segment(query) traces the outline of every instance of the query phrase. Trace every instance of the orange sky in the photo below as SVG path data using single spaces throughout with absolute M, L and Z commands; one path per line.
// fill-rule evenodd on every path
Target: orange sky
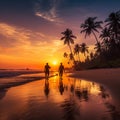
M 20 27 L 4 23 L 0 23 L 0 34 L 5 37 L 2 38 L 1 36 L 2 41 L 2 45 L 0 47 L 1 54 L 0 55 L 0 64 L 1 62 L 0 68 L 23 68 L 23 69 L 26 68 L 43 69 L 43 67 L 46 63 L 47 61 L 54 69 L 54 67 L 59 65 L 61 61 L 67 67 L 71 66 L 66 63 L 68 63 L 68 59 L 65 59 L 63 56 L 64 52 L 70 53 L 69 51 L 69 47 L 66 45 L 64 45 L 64 42 L 59 39 L 62 37 L 61 32 L 59 32 L 55 33 L 55 36 L 50 36 L 48 33 L 48 36 L 39 32 L 34 31 Z M 77 39 L 75 39 L 75 44 L 78 43 L 84 39 L 84 35 L 80 36 L 79 34 L 77 35 L 75 34 L 77 37 Z M 81 60 L 85 59 L 84 58 L 82 54 L 81 56 Z M 54 65 L 54 62 L 56 62 L 56 65 Z M 75 45 L 72 45 L 72 49 L 74 46 Z M 88 39 L 89 43 L 91 42 Z M 92 47 L 88 48 L 91 49 Z M 74 30 L 73 33 L 74 34 Z
M 53 67 L 58 66 L 61 61 L 67 67 L 69 66 L 67 62 L 63 56 L 64 52 L 69 52 L 68 46 L 64 45 L 63 41 L 60 41 L 61 36 L 62 38 L 61 32 L 65 31 L 67 27 L 68 28 L 72 29 L 73 33 L 78 38 L 75 40 L 75 44 L 78 43 L 80 44 L 84 42 L 89 46 L 89 51 L 93 50 L 93 46 L 96 42 L 94 36 L 84 38 L 84 34 L 80 34 L 80 24 L 84 22 L 87 17 L 93 17 L 98 16 L 98 21 L 100 20 L 104 21 L 111 11 L 119 10 L 119 1 L 115 2 L 113 1 L 109 2 L 103 0 L 96 2 L 95 0 L 91 1 L 91 2 L 87 0 L 83 1 L 77 0 L 70 0 L 70 2 L 67 0 L 60 1 L 52 0 L 45 1 L 45 0 L 34 1 L 32 0 L 27 1 L 23 0 L 18 1 L 2 0 L 0 2 L 0 69 L 5 68 L 16 68 L 14 69 L 21 68 L 37 68 L 43 69 L 44 64 L 47 62 Z M 81 60 L 85 59 L 81 54 Z M 103 6 L 107 5 L 107 9 Z M 56 65 L 52 64 L 56 61 Z
M 66 67 L 69 67 L 68 63 L 67 65 L 68 60 L 63 57 L 64 52 L 69 52 L 69 49 L 67 45 L 64 45 L 64 42 L 59 39 L 62 37 L 59 32 L 59 37 L 53 36 L 45 36 L 44 34 L 37 32 L 32 31 L 18 27 L 6 24 L 7 23 L 1 23 L 0 26 L 0 33 L 6 38 L 3 38 L 3 45 L 4 46 L 0 47 L 1 54 L 0 55 L 0 60 L 1 64 L 0 68 L 37 68 L 42 69 L 44 65 L 47 62 L 52 66 L 54 67 L 59 65 L 60 61 L 64 63 Z M 49 40 L 50 42 L 45 41 L 47 40 L 41 41 L 39 41 L 40 38 L 41 40 L 41 36 L 45 39 Z M 34 39 L 38 39 L 39 40 L 34 42 Z M 4 40 L 7 44 L 4 45 Z M 56 62 L 56 65 L 54 65 L 54 62 Z M 78 39 L 74 40 L 77 42 Z M 32 40 L 33 42 L 31 42 Z M 73 45 L 72 46 L 73 48 Z M 82 60 L 82 57 L 81 58 Z

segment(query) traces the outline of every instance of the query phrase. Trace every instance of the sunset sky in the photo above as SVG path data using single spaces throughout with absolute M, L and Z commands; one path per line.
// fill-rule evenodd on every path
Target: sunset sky
M 87 17 L 93 17 L 97 16 L 99 21 L 100 20 L 104 21 L 108 16 L 111 12 L 115 12 L 120 10 L 120 0 L 0 0 L 0 68 L 38 68 L 42 69 L 44 64 L 47 62 L 52 66 L 54 66 L 62 62 L 66 64 L 64 60 L 63 53 L 69 51 L 68 47 L 62 43 L 64 42 L 59 40 L 62 37 L 61 32 L 68 28 L 72 29 L 73 34 L 77 36 L 75 43 L 80 43 L 85 42 L 92 50 L 94 43 L 95 45 L 95 40 L 92 36 L 85 39 L 84 34 L 80 34 L 80 24 L 84 22 Z

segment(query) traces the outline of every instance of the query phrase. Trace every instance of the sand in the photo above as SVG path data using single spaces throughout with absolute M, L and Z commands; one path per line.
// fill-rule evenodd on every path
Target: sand
M 91 70 L 77 71 L 70 74 L 71 77 L 74 77 L 83 79 L 98 82 L 96 83 L 100 83 L 106 86 L 111 92 L 113 97 L 115 97 L 119 102 L 120 100 L 120 68 L 116 68 L 118 69 L 99 69 Z

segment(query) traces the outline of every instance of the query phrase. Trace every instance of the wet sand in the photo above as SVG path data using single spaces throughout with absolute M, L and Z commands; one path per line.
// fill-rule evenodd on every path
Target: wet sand
M 18 86 L 31 82 L 43 79 L 45 78 L 44 73 L 43 73 L 36 71 L 7 71 L 7 72 L 5 71 L 1 72 L 0 70 L 0 76 L 3 76 L 1 77 L 0 78 L 0 99 L 4 98 L 4 97 L 9 89 L 9 88 Z M 50 77 L 56 76 L 52 74 L 51 73 Z M 4 74 L 1 74 L 2 73 Z
M 120 120 L 120 114 L 119 116 L 120 111 L 119 107 L 114 103 L 114 99 L 108 89 L 101 85 L 91 81 L 86 81 L 82 79 L 63 76 L 63 78 L 62 79 L 57 76 L 55 76 L 48 79 L 44 79 L 37 81 L 32 82 L 22 85 L 10 88 L 7 92 L 5 96 L 5 94 L 2 95 L 4 96 L 0 101 L 0 120 Z
M 17 71 L 0 71 L 0 91 L 4 89 L 20 85 L 30 82 L 43 79 L 44 77 L 45 79 L 45 76 L 43 72 L 31 70 L 25 70 L 21 71 L 23 70 L 19 70 Z M 57 74 L 53 74 L 52 71 L 50 77 L 52 77 L 56 75 Z
M 112 96 L 114 96 L 118 101 L 119 103 L 120 99 L 120 68 L 116 68 L 118 69 L 100 69 L 92 70 L 78 71 L 71 73 L 69 76 L 77 78 L 85 79 L 90 81 L 94 81 L 102 84 L 108 87 L 110 90 L 112 94 Z

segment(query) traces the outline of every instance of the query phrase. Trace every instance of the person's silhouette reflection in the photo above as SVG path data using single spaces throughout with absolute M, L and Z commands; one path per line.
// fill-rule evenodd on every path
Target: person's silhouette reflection
M 45 79 L 44 92 L 45 94 L 48 99 L 48 97 L 50 91 L 49 84 L 49 79 L 47 78 Z
M 64 91 L 64 87 L 63 82 L 61 77 L 59 80 L 59 91 L 61 95 L 62 95 Z

